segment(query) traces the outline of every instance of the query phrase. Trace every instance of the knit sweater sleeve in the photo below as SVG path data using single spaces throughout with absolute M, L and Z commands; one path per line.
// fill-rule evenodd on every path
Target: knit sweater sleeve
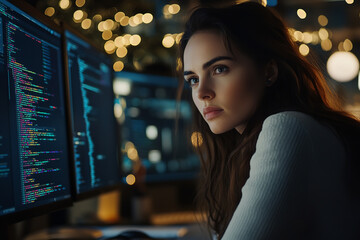
M 306 201 L 307 169 L 309 166 L 309 153 L 312 149 L 312 145 L 310 135 L 296 116 L 285 112 L 272 115 L 265 119 L 256 144 L 256 150 L 250 161 L 250 174 L 248 179 L 242 189 L 242 198 L 235 211 L 222 239 L 227 240 L 294 239 L 296 235 L 303 231 L 304 221 L 306 218 Z

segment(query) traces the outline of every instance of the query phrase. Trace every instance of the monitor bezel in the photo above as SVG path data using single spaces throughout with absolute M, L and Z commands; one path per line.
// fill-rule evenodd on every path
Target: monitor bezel
M 77 193 L 76 178 L 76 174 L 74 152 L 74 147 L 71 143 L 71 159 L 72 182 L 72 195 L 74 201 L 79 201 L 100 195 L 100 194 L 108 192 L 115 190 L 120 190 L 122 186 L 121 157 L 122 157 L 120 151 L 121 142 L 120 133 L 121 129 L 119 125 L 116 121 L 115 116 L 112 117 L 115 131 L 118 133 L 116 137 L 117 143 L 116 142 L 117 155 L 116 157 L 118 162 L 119 170 L 119 181 L 112 185 L 101 187 L 85 192 L 81 193 Z M 62 35 L 63 47 L 63 53 L 65 77 L 66 106 L 69 126 L 68 131 L 69 143 L 73 141 L 73 132 L 71 107 L 70 84 L 68 64 L 67 51 L 66 35 L 66 31 L 76 36 L 88 44 L 96 51 L 100 54 L 102 54 L 107 58 L 112 61 L 111 57 L 106 54 L 104 50 L 101 49 L 90 41 L 87 37 L 77 31 L 67 23 L 61 22 Z M 111 71 L 111 77 L 113 82 L 115 72 Z M 113 99 L 116 99 L 113 90 L 112 95 Z
M 55 211 L 64 209 L 72 206 L 73 200 L 70 195 L 68 198 L 58 201 L 46 204 L 32 208 L 26 209 L 0 216 L 0 224 L 11 224 L 38 216 L 51 213 Z M 28 3 L 23 1 L 17 0 L 8 0 L 8 2 L 27 14 L 31 17 L 53 30 L 58 33 L 62 34 L 60 26 L 55 23 L 48 17 L 43 14 L 38 10 Z M 70 169 L 71 165 L 69 165 L 69 177 L 72 174 Z M 70 180 L 70 193 L 72 190 L 72 185 Z M 70 157 L 69 146 L 68 148 L 68 158 Z M 65 74 L 62 68 L 61 70 L 64 78 Z M 63 95 L 66 95 L 64 87 Z M 66 107 L 66 102 L 64 102 L 64 107 Z M 67 142 L 67 147 L 69 144 Z

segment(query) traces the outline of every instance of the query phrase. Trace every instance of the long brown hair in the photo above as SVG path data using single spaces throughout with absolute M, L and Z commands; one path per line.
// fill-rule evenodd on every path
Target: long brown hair
M 248 123 L 243 133 L 239 134 L 235 129 L 221 134 L 213 134 L 205 121 L 192 102 L 194 122 L 192 131 L 201 132 L 202 144 L 196 150 L 202 163 L 202 169 L 198 195 L 199 205 L 207 214 L 207 220 L 209 225 L 221 238 L 242 196 L 241 190 L 249 176 L 250 166 L 250 160 L 255 151 L 256 142 L 265 118 L 272 114 L 287 110 L 295 110 L 309 114 L 330 127 L 341 137 L 347 150 L 349 162 L 348 166 L 349 170 L 358 169 L 360 157 L 355 156 L 355 139 L 359 144 L 360 132 L 360 123 L 354 116 L 342 110 L 340 100 L 328 85 L 318 66 L 313 65 L 299 53 L 297 45 L 292 40 L 284 22 L 276 12 L 257 3 L 251 2 L 244 3 L 223 8 L 199 8 L 194 11 L 187 22 L 180 44 L 180 57 L 183 63 L 183 55 L 186 45 L 193 34 L 200 30 L 212 30 L 218 32 L 223 38 L 226 46 L 230 52 L 233 47 L 255 60 L 259 67 L 263 66 L 272 59 L 276 61 L 278 68 L 278 80 L 271 86 L 266 89 L 260 105 Z M 349 183 L 358 186 L 359 180 L 352 174 Z M 184 86 L 183 78 L 179 85 L 179 98 Z

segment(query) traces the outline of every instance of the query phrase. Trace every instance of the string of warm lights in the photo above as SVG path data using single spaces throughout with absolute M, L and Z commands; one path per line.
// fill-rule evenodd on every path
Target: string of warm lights
M 179 13 L 180 9 L 181 9 L 180 5 L 176 4 L 166 4 L 163 8 L 163 14 L 166 20 L 167 19 L 172 18 L 172 16 L 178 13 Z
M 90 17 L 84 9 L 86 6 L 86 0 L 75 0 L 76 8 L 72 8 L 73 1 L 67 0 L 58 0 L 58 7 L 54 6 L 47 7 L 44 12 L 48 16 L 54 16 L 57 11 L 64 11 L 73 9 L 72 19 L 74 23 L 79 24 L 83 30 L 96 29 L 101 35 L 104 49 L 108 54 L 116 57 L 113 66 L 114 71 L 122 71 L 126 62 L 130 47 L 136 47 L 142 44 L 142 36 L 135 32 L 141 32 L 141 27 L 154 21 L 154 16 L 150 13 L 137 13 L 133 15 L 128 15 L 123 11 L 118 11 L 109 18 L 105 18 L 101 13 L 97 13 Z M 308 44 L 316 45 L 320 45 L 322 50 L 326 52 L 334 50 L 334 46 L 338 46 L 336 51 L 345 52 L 351 52 L 353 48 L 353 43 L 348 37 L 335 45 L 332 39 L 332 33 L 327 27 L 329 20 L 325 15 L 319 15 L 317 19 L 320 26 L 318 30 L 314 31 L 300 31 L 293 28 L 288 29 L 293 40 L 299 44 L 299 51 L 303 56 L 307 56 L 311 50 Z M 182 33 L 167 33 L 162 38 L 161 43 L 164 48 L 168 49 L 174 47 L 181 39 Z M 162 12 L 164 19 L 170 19 L 182 10 L 179 4 L 174 3 L 172 4 L 165 4 L 162 8 Z M 306 9 L 300 8 L 296 10 L 297 17 L 302 20 L 307 19 L 308 15 Z M 262 0 L 261 3 L 265 6 L 272 6 L 278 1 L 272 0 L 273 1 Z M 354 0 L 343 0 L 349 5 L 353 4 Z M 243 2 L 243 0 L 239 0 L 237 3 Z M 135 63 L 131 62 L 134 66 L 136 69 Z M 121 32 L 126 29 L 128 32 Z M 133 30 L 127 28 L 130 26 Z
M 86 0 L 76 0 L 75 4 L 78 9 L 74 9 L 72 16 L 73 22 L 79 24 L 83 30 L 88 30 L 92 28 L 96 29 L 101 35 L 102 40 L 104 41 L 103 46 L 105 51 L 110 55 L 115 54 L 118 59 L 114 62 L 113 67 L 114 71 L 122 71 L 124 67 L 124 60 L 128 53 L 128 47 L 135 47 L 141 44 L 142 39 L 139 34 L 133 34 L 125 33 L 119 36 L 120 27 L 130 27 L 135 28 L 142 25 L 150 24 L 154 20 L 154 16 L 150 13 L 138 13 L 132 16 L 127 16 L 124 11 L 119 11 L 114 14 L 112 18 L 105 19 L 100 13 L 96 13 L 91 17 L 89 17 L 87 12 L 82 8 L 86 6 Z M 163 8 L 163 15 L 165 19 L 169 19 L 180 12 L 181 8 L 179 4 L 165 4 Z M 162 42 L 163 47 L 167 48 L 171 48 L 175 43 L 179 43 L 181 34 L 166 34 L 163 39 Z M 60 9 L 59 11 L 64 11 L 72 9 L 72 1 L 68 0 L 59 0 L 58 5 Z M 46 16 L 53 17 L 57 11 L 54 6 L 48 6 L 44 12 Z
M 345 82 L 353 80 L 357 75 L 359 80 L 358 86 L 360 91 L 360 84 L 359 61 L 357 57 L 351 51 L 353 48 L 353 44 L 351 40 L 347 38 L 342 41 L 338 43 L 337 48 L 334 53 L 332 53 L 327 62 L 327 70 L 330 76 L 335 80 L 341 82 Z M 299 52 L 304 56 L 309 55 L 310 49 L 307 44 L 311 44 L 316 45 L 320 43 L 320 45 L 323 51 L 331 51 L 333 48 L 333 43 L 331 39 L 332 35 L 331 31 L 326 28 L 329 22 L 327 17 L 321 14 L 318 18 L 318 22 L 321 26 L 318 31 L 308 32 L 302 32 L 293 28 L 288 29 L 291 36 L 294 41 L 299 43 Z M 306 11 L 303 9 L 298 9 L 296 13 L 300 19 L 306 19 L 307 15 Z M 352 4 L 355 2 L 352 0 L 346 0 L 345 2 L 348 4 Z
M 296 30 L 292 28 L 289 28 L 290 35 L 292 36 L 294 41 L 304 43 L 299 46 L 299 50 L 301 54 L 305 56 L 309 53 L 309 49 L 306 44 L 312 43 L 314 45 L 321 43 L 321 48 L 325 51 L 330 51 L 333 46 L 331 39 L 330 41 L 331 33 L 328 29 L 324 28 L 328 23 L 328 18 L 321 14 L 318 18 L 318 22 L 322 27 L 318 31 L 308 32 L 303 32 Z M 353 46 L 351 40 L 346 39 L 338 44 L 338 51 L 346 51 L 348 52 L 352 50 Z M 302 9 L 298 9 L 297 14 L 300 19 L 306 19 L 306 12 Z
M 175 43 L 178 44 L 180 43 L 181 38 L 183 34 L 184 33 L 177 33 L 173 34 L 165 34 L 162 41 L 162 45 L 166 48 L 171 48 Z

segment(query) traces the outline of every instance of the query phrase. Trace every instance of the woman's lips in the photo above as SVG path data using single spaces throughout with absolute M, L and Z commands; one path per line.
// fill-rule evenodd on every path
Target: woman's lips
M 203 109 L 203 113 L 204 117 L 206 120 L 210 120 L 217 117 L 218 116 L 223 112 L 223 109 L 216 107 L 207 107 Z

